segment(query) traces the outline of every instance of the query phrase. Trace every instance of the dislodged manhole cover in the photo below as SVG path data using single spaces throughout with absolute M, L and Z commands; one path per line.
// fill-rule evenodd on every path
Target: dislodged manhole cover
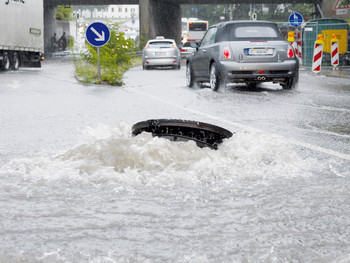
M 153 134 L 151 135 L 169 139 L 173 141 L 186 141 L 190 140 L 195 141 L 198 147 L 209 147 L 213 149 L 217 149 L 219 144 L 221 143 L 223 139 L 231 137 L 233 134 L 229 131 L 223 128 L 213 125 L 205 123 L 193 121 L 186 120 L 162 119 L 156 119 L 152 120 L 149 120 L 136 123 L 132 127 L 132 134 L 136 136 L 137 135 L 143 132 L 148 132 Z

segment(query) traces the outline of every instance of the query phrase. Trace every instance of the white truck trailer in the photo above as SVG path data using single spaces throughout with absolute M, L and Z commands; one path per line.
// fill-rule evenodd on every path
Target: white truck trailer
M 43 54 L 44 45 L 43 34 L 43 0 L 3 0 L 0 6 L 0 69 L 6 71 L 11 69 L 16 70 L 21 66 L 24 67 L 41 67 L 41 62 Z

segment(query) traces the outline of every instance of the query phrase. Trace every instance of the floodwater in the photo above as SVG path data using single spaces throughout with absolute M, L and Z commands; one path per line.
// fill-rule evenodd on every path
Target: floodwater
M 224 141 L 217 151 L 197 147 L 194 142 L 173 142 L 144 133 L 136 137 L 131 136 L 131 124 L 124 121 L 112 122 L 109 116 L 101 114 L 109 106 L 115 110 L 111 104 L 86 109 L 93 115 L 83 121 L 84 116 L 76 113 L 81 110 L 79 102 L 75 102 L 77 109 L 70 108 L 60 113 L 67 116 L 67 124 L 47 105 L 48 114 L 43 123 L 49 125 L 59 122 L 62 127 L 58 128 L 66 135 L 79 126 L 79 132 L 60 143 L 56 141 L 45 151 L 45 139 L 38 140 L 47 131 L 34 135 L 33 140 L 28 139 L 28 134 L 15 133 L 19 138 L 6 137 L 15 147 L 2 141 L 1 145 L 0 190 L 0 262 L 346 262 L 350 262 L 350 173 L 343 160 L 323 155 L 314 155 L 293 145 L 282 137 L 255 131 L 237 131 L 233 137 Z M 89 87 L 68 84 L 72 97 L 102 97 L 96 90 L 83 96 L 78 90 Z M 32 120 L 21 117 L 27 131 L 45 129 L 54 133 L 53 128 L 43 128 L 34 120 L 35 127 L 27 127 Z M 149 118 L 148 110 L 129 112 L 130 119 Z M 35 102 L 38 95 L 43 96 L 47 89 L 38 92 L 31 89 L 26 91 L 28 100 Z M 129 96 L 127 87 L 123 92 L 108 92 L 108 96 L 117 100 L 117 96 Z M 3 85 L 2 95 L 6 98 L 12 91 Z M 64 101 L 69 98 L 69 89 L 65 87 Z M 99 111 L 102 116 L 98 122 L 93 112 Z M 52 95 L 62 98 L 56 91 L 51 91 Z M 44 68 L 42 75 L 54 68 Z M 19 141 L 25 144 L 20 151 Z M 20 125 L 13 119 L 13 126 Z M 9 130 L 11 125 L 7 123 L 5 127 Z M 143 101 L 135 97 L 135 102 Z M 36 117 L 45 116 L 37 113 Z

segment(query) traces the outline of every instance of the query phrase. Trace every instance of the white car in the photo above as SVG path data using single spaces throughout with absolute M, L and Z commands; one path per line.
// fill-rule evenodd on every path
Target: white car
M 176 69 L 181 69 L 181 63 L 180 65 L 181 59 L 180 52 L 174 40 L 172 39 L 166 39 L 163 37 L 158 37 L 155 39 L 149 40 L 143 50 L 143 69 L 149 69 L 152 67 L 172 67 Z

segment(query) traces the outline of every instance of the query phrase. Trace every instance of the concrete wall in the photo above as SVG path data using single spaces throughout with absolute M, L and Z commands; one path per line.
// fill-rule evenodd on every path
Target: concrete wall
M 181 43 L 181 9 L 180 4 L 174 3 L 169 1 L 159 0 L 140 0 L 140 30 L 141 34 L 146 40 L 154 38 L 157 36 L 163 36 L 166 38 L 170 38 L 175 39 L 176 43 Z

